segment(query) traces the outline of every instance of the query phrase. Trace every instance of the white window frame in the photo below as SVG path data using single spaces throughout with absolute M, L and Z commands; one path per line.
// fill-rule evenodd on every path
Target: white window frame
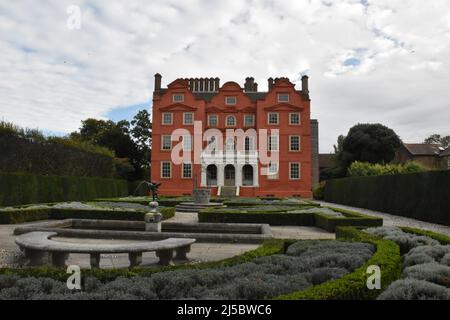
M 279 125 L 279 113 L 277 112 L 269 112 L 267 115 L 267 124 L 270 125 Z M 275 123 L 271 123 L 271 115 L 276 115 L 277 119 L 277 122 Z
M 183 125 L 193 125 L 194 123 L 194 112 L 184 112 L 183 115 Z M 186 122 L 186 117 L 187 115 L 191 115 L 192 117 L 192 122 L 190 123 Z
M 289 151 L 292 152 L 300 152 L 301 150 L 301 136 L 299 135 L 290 135 L 289 138 Z M 293 149 L 292 146 L 293 145 L 292 142 L 292 138 L 298 138 L 298 149 Z
M 212 115 L 208 115 L 208 126 L 213 127 L 217 127 L 219 123 L 219 116 L 216 114 L 210 114 Z M 214 116 L 216 122 L 215 124 L 211 124 L 211 118 L 213 118 Z
M 180 102 L 184 102 L 184 94 L 182 93 L 174 93 L 172 96 L 172 102 L 176 103 Z M 181 100 L 177 100 L 176 97 L 181 97 Z
M 161 170 L 160 175 L 161 179 L 171 179 L 172 177 L 172 163 L 169 161 L 162 161 L 161 164 Z M 164 166 L 165 164 L 169 164 L 169 177 L 164 176 Z
M 173 113 L 171 112 L 163 112 L 162 115 L 162 125 L 173 125 Z M 170 123 L 165 123 L 165 115 L 170 115 Z
M 238 105 L 237 104 L 237 97 L 235 96 L 226 96 L 225 99 L 225 105 L 230 106 Z M 234 102 L 230 103 L 228 99 L 234 99 Z
M 226 127 L 235 127 L 237 125 L 237 121 L 236 117 L 232 115 L 228 115 L 227 117 L 226 115 L 225 122 Z M 233 119 L 233 125 L 229 125 L 228 120 L 229 119 L 233 118 L 231 119 Z
M 289 165 L 289 179 L 292 180 L 301 180 L 301 163 L 297 162 L 290 162 Z M 293 165 L 298 165 L 298 177 L 294 178 L 292 175 L 292 171 Z
M 270 135 L 268 136 L 267 145 L 267 150 L 271 152 L 279 152 L 279 135 Z M 275 138 L 275 144 L 276 148 L 273 148 L 272 138 Z
M 244 127 L 251 127 L 255 125 L 255 115 L 253 114 L 245 114 L 244 117 Z M 252 121 L 251 119 L 251 124 L 247 124 L 247 118 L 250 117 L 251 117 Z
M 289 125 L 301 125 L 301 113 L 299 112 L 292 112 L 294 113 L 289 113 Z M 298 117 L 298 123 L 293 123 L 292 120 L 292 115 L 297 115 Z
M 187 163 L 182 163 L 181 170 L 181 175 L 182 179 L 192 179 L 193 175 L 193 167 L 191 162 L 185 162 Z M 190 176 L 185 176 L 185 166 L 188 165 L 190 166 Z
M 278 93 L 277 96 L 277 101 L 280 103 L 288 103 L 290 100 L 290 94 L 288 93 Z M 287 100 L 283 100 L 282 101 L 281 96 L 287 96 Z
M 192 151 L 193 147 L 193 142 L 192 135 L 183 135 L 182 141 L 183 145 L 183 151 L 190 152 L 188 151 Z M 187 145 L 187 141 L 189 141 L 189 145 Z
M 164 151 L 168 151 L 172 150 L 172 144 L 171 135 L 161 135 L 161 150 Z M 170 148 L 168 149 L 164 148 L 165 144 L 164 143 L 164 139 L 167 138 L 167 136 L 170 142 Z
M 267 167 L 268 172 L 267 179 L 271 180 L 275 180 L 279 179 L 279 163 L 269 163 L 268 168 Z M 276 168 L 276 173 L 272 173 L 274 170 L 275 172 L 274 168 Z
M 254 142 L 255 140 L 253 136 L 245 136 L 244 139 L 244 151 L 247 152 L 251 152 L 255 150 L 255 144 Z M 247 150 L 246 146 L 246 142 L 249 141 L 249 149 Z

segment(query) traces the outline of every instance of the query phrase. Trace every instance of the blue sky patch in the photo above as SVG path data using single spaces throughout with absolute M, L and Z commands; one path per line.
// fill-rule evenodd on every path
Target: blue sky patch
M 111 110 L 104 116 L 110 120 L 117 122 L 121 120 L 126 120 L 131 121 L 136 114 L 141 110 L 146 109 L 150 112 L 148 103 L 141 103 L 133 105 L 122 107 L 118 107 Z

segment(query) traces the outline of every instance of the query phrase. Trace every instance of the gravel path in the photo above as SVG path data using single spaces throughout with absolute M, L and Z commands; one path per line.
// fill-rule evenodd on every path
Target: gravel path
M 384 226 L 393 226 L 410 227 L 424 229 L 443 234 L 450 236 L 450 227 L 442 225 L 431 223 L 409 218 L 398 216 L 366 209 L 337 204 L 320 201 L 313 201 L 325 206 L 328 206 L 345 209 L 362 213 L 370 216 L 374 216 L 383 218 L 383 222 Z

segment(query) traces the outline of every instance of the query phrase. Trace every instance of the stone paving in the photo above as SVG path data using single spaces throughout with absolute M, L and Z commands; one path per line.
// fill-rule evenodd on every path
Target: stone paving
M 320 201 L 315 201 L 315 202 L 325 206 L 328 206 L 345 209 L 362 213 L 363 214 L 371 216 L 379 217 L 383 218 L 383 222 L 384 226 L 393 226 L 410 227 L 423 229 L 432 231 L 450 236 L 450 227 L 442 225 L 431 223 L 409 218 L 398 216 L 376 211 L 337 204 Z

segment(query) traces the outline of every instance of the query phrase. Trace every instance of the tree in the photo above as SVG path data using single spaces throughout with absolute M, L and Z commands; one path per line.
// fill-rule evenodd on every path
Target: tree
M 88 141 L 94 144 L 105 147 L 113 151 L 120 160 L 116 161 L 116 166 L 117 170 L 122 177 L 132 180 L 147 178 L 149 174 L 148 170 L 149 166 L 150 152 L 149 138 L 151 125 L 148 112 L 144 111 L 140 111 L 135 117 L 131 125 L 129 121 L 123 120 L 117 122 L 94 119 L 89 119 L 82 121 L 82 125 L 78 132 L 71 133 L 70 138 L 84 141 Z M 124 158 L 128 159 L 129 163 L 124 162 Z M 130 164 L 132 167 L 132 172 L 130 169 Z
M 339 167 L 347 169 L 355 161 L 374 163 L 389 163 L 394 159 L 396 150 L 401 146 L 401 141 L 397 134 L 392 129 L 380 124 L 358 124 L 351 128 L 347 135 L 342 142 L 342 150 L 338 156 Z
M 442 146 L 443 148 L 447 148 L 450 147 L 450 135 L 448 136 L 442 136 L 439 134 L 433 134 L 424 140 L 424 143 L 429 144 L 438 144 Z
M 149 175 L 149 171 L 151 159 L 152 125 L 150 115 L 145 109 L 138 112 L 135 116 L 131 122 L 132 128 L 130 132 L 133 139 L 137 147 L 138 152 L 139 164 L 143 175 Z

